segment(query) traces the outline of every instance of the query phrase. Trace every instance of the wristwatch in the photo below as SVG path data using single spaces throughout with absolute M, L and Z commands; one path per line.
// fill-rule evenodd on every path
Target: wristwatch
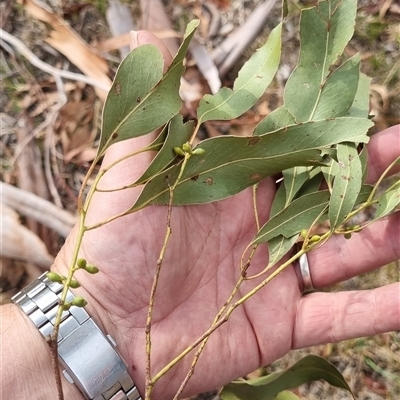
M 77 386 L 86 399 L 103 400 L 141 400 L 140 395 L 132 379 L 128 373 L 127 366 L 116 349 L 116 343 L 109 335 L 105 335 L 91 318 L 84 308 L 73 306 L 63 312 L 58 335 L 58 353 L 60 362 L 64 368 L 63 373 L 68 382 Z M 12 297 L 11 301 L 19 306 L 37 327 L 42 335 L 47 338 L 51 335 L 53 328 L 63 285 L 50 281 L 44 273 L 37 279 L 24 288 L 21 292 Z M 69 290 L 66 301 L 70 302 L 75 297 Z

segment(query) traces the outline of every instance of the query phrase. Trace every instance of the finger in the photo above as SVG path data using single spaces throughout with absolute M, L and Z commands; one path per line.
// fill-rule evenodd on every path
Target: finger
M 301 298 L 297 312 L 293 336 L 292 348 L 301 348 L 324 343 L 336 342 L 352 338 L 366 336 L 400 329 L 400 282 L 373 290 L 330 293 L 313 293 Z
M 108 173 L 104 177 L 102 181 L 102 188 L 110 187 L 114 188 L 132 183 L 139 178 L 151 161 L 154 156 L 154 152 L 146 152 L 137 156 L 130 158 L 126 161 L 119 164 Z M 153 133 L 136 138 L 117 143 L 111 146 L 107 151 L 102 165 L 106 166 L 119 159 L 146 146 L 157 137 L 155 131 Z M 130 46 L 132 50 L 144 44 L 153 44 L 159 49 L 164 59 L 164 72 L 172 61 L 172 57 L 167 48 L 161 40 L 149 32 L 145 31 L 139 31 L 137 32 L 131 32 L 131 41 Z M 151 64 L 147 67 L 151 68 Z
M 370 271 L 394 261 L 400 259 L 400 212 L 396 212 L 388 217 L 375 222 L 362 230 L 361 232 L 352 235 L 350 239 L 346 239 L 341 235 L 335 235 L 324 245 L 314 252 L 308 253 L 308 257 L 313 285 L 316 288 L 321 288 L 350 278 L 363 273 Z
M 133 50 L 141 45 L 148 44 L 152 44 L 156 46 L 160 51 L 164 59 L 164 73 L 172 61 L 172 57 L 171 54 L 166 46 L 163 41 L 153 34 L 147 31 L 140 31 L 136 32 L 131 30 L 131 36 L 130 49 Z
M 372 136 L 368 145 L 368 171 L 367 182 L 372 183 L 376 182 L 381 175 L 391 162 L 400 156 L 400 125 L 395 125 Z M 400 164 L 391 172 L 396 172 L 400 170 Z

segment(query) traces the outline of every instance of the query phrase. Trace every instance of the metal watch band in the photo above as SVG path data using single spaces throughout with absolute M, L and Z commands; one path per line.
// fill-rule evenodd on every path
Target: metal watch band
M 68 310 L 63 312 L 58 334 L 58 350 L 60 361 L 64 368 L 63 374 L 69 382 L 75 384 L 87 399 L 102 400 L 141 400 L 140 395 L 127 371 L 127 366 L 116 350 L 116 343 L 109 335 L 105 336 L 100 329 L 90 317 L 84 308 L 73 306 Z M 11 301 L 19 306 L 29 317 L 45 338 L 51 335 L 63 287 L 61 284 L 50 281 L 45 273 L 28 285 L 20 292 L 12 297 Z M 73 301 L 74 295 L 68 290 L 67 302 Z

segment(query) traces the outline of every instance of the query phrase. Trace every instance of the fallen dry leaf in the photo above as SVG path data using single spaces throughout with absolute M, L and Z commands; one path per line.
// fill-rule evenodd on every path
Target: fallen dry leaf
M 172 30 L 172 24 L 168 16 L 165 11 L 163 4 L 160 0 L 140 0 L 141 9 L 142 13 L 141 22 L 141 28 L 152 32 L 162 30 Z M 176 38 L 170 38 L 168 39 L 163 39 L 163 41 L 169 50 L 172 55 L 176 54 L 178 50 L 178 44 Z
M 107 53 L 112 51 L 117 50 L 125 46 L 129 46 L 131 39 L 130 33 L 127 33 L 108 39 L 99 42 L 94 46 L 98 52 L 103 53 Z M 181 35 L 172 30 L 153 30 L 152 33 L 162 40 L 166 39 L 175 38 L 181 38 Z
M 92 50 L 89 46 L 76 32 L 71 29 L 66 21 L 51 12 L 46 5 L 38 0 L 20 0 L 25 9 L 33 16 L 51 26 L 46 42 L 63 54 L 86 75 L 92 78 L 107 87 L 111 87 L 111 81 L 107 74 L 108 70 L 108 66 L 106 61 Z M 100 99 L 105 100 L 107 93 L 101 89 L 95 88 L 96 92 Z
M 55 129 L 60 139 L 62 145 L 65 162 L 69 162 L 72 158 L 88 147 L 92 141 L 92 132 L 94 96 L 90 96 L 86 99 L 82 101 L 82 92 L 79 93 L 76 98 L 71 99 L 60 111 L 56 124 Z

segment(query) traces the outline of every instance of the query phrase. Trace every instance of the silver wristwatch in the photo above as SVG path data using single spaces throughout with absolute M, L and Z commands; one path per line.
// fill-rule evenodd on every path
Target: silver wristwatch
M 58 350 L 60 361 L 64 368 L 63 374 L 70 383 L 76 385 L 83 394 L 86 399 L 105 400 L 140 400 L 140 395 L 127 371 L 127 366 L 116 350 L 116 343 L 109 335 L 105 336 L 83 308 L 72 306 L 69 310 L 63 312 L 58 337 Z M 27 315 L 39 330 L 46 339 L 51 335 L 63 286 L 61 284 L 50 281 L 45 273 L 11 298 L 12 302 L 18 305 Z M 71 301 L 75 296 L 68 290 L 67 302 Z

